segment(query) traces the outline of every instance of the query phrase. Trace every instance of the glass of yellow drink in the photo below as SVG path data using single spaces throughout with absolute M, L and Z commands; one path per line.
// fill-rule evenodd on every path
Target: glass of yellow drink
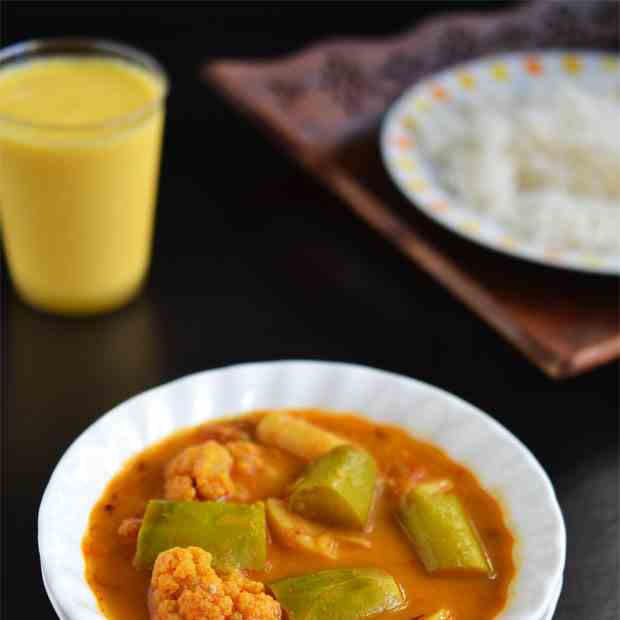
M 150 260 L 164 118 L 164 105 L 169 83 L 163 69 L 149 56 L 125 45 L 85 39 L 53 39 L 19 44 L 0 51 L 0 220 L 4 249 L 12 281 L 24 300 L 39 309 L 56 313 L 78 315 L 106 312 L 122 305 L 136 295 L 145 279 Z

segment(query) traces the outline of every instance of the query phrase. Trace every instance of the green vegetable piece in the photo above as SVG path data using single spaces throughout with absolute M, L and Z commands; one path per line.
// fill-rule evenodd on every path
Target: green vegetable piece
M 327 570 L 302 576 L 283 579 L 270 584 L 270 588 L 278 601 L 287 613 L 290 620 L 359 620 L 403 607 L 405 602 L 402 591 L 393 577 L 384 571 L 376 568 L 354 568 Z
M 452 484 L 448 479 L 423 483 L 416 486 L 411 490 L 402 503 L 399 516 L 402 525 L 427 571 L 432 572 L 443 570 L 466 570 L 485 573 L 489 576 L 494 576 L 493 567 L 475 526 L 466 513 L 459 499 L 452 491 Z
M 140 569 L 151 569 L 159 553 L 177 546 L 181 547 L 194 546 L 200 547 L 213 554 L 213 562 L 216 567 L 225 568 L 263 569 L 266 561 L 267 531 L 264 505 L 261 501 L 251 505 L 222 502 L 174 502 L 159 500 L 151 500 L 148 505 L 138 537 L 137 548 L 134 564 Z
M 364 451 L 346 445 L 335 448 L 309 465 L 303 475 L 295 484 L 289 501 L 291 510 L 309 519 L 344 527 L 362 529 L 366 527 L 374 498 L 377 475 L 377 466 L 372 456 Z

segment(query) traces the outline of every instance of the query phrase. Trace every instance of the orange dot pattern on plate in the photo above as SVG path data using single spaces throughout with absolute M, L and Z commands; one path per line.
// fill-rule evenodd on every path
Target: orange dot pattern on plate
M 583 67 L 583 64 L 581 60 L 578 56 L 572 54 L 568 54 L 563 57 L 562 62 L 565 71 L 570 74 L 576 74 L 580 73 Z
M 497 63 L 492 65 L 490 69 L 491 75 L 495 80 L 500 81 L 507 81 L 509 78 L 508 67 L 503 63 Z
M 416 178 L 407 182 L 407 186 L 411 191 L 418 192 L 422 192 L 426 190 L 428 186 L 427 182 L 424 179 Z
M 543 72 L 543 66 L 541 61 L 538 57 L 534 56 L 530 56 L 525 59 L 525 68 L 528 73 L 533 76 L 540 76 Z
M 397 136 L 394 140 L 394 145 L 401 149 L 409 149 L 413 147 L 414 143 L 412 138 L 406 135 L 401 134 Z
M 402 124 L 403 128 L 410 130 L 412 130 L 416 128 L 416 121 L 415 117 L 409 114 L 405 116 L 402 120 Z
M 399 157 L 395 162 L 396 166 L 403 171 L 407 172 L 411 172 L 415 169 L 415 165 L 413 161 L 406 157 Z
M 439 201 L 435 201 L 430 205 L 430 209 L 434 212 L 440 214 L 444 213 L 448 211 L 448 205 L 445 201 L 441 200 L 437 200 Z
M 421 97 L 418 97 L 414 102 L 414 107 L 416 111 L 420 112 L 424 112 L 430 109 L 431 106 L 429 101 Z
M 459 226 L 462 231 L 471 235 L 478 235 L 480 231 L 480 223 L 475 220 L 467 220 L 460 223 Z
M 545 248 L 544 252 L 544 256 L 549 259 L 552 260 L 559 258 L 562 254 L 562 252 L 560 249 L 552 247 L 548 247 L 550 248 Z
M 432 86 L 432 94 L 435 100 L 444 101 L 450 99 L 447 90 L 443 86 L 439 85 Z
M 499 238 L 499 242 L 501 246 L 507 249 L 512 249 L 516 248 L 519 244 L 517 240 L 512 237 L 508 235 L 503 235 Z
M 584 264 L 585 264 L 593 268 L 598 268 L 602 266 L 604 262 L 600 257 L 592 255 L 585 255 L 582 257 Z
M 475 79 L 470 73 L 464 72 L 459 74 L 458 79 L 460 84 L 463 88 L 467 90 L 471 90 L 475 88 L 476 84 Z

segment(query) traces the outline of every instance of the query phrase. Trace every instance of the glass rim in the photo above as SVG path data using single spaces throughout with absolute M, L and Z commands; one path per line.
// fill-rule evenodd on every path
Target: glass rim
M 153 56 L 130 45 L 107 39 L 84 37 L 55 37 L 28 40 L 12 44 L 0 49 L 0 65 L 6 62 L 17 61 L 24 56 L 57 52 L 58 56 L 73 55 L 77 56 L 91 52 L 112 58 L 116 57 L 141 67 L 158 77 L 162 84 L 161 93 L 152 101 L 131 112 L 117 116 L 101 122 L 71 125 L 29 122 L 6 114 L 0 114 L 0 122 L 22 127 L 39 130 L 71 132 L 120 128 L 125 127 L 146 117 L 161 106 L 169 93 L 169 80 L 167 72 Z

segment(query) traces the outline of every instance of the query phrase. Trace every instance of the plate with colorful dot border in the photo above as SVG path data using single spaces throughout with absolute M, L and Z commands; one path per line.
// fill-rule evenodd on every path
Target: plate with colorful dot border
M 566 80 L 586 89 L 596 88 L 600 93 L 620 90 L 620 56 L 592 51 L 553 50 L 543 52 L 515 53 L 488 57 L 453 67 L 415 84 L 397 99 L 385 116 L 380 137 L 382 158 L 390 176 L 405 196 L 430 218 L 454 232 L 484 246 L 509 255 L 549 266 L 584 272 L 614 275 L 620 275 L 620 254 L 602 255 L 591 252 L 546 247 L 517 237 L 487 215 L 468 208 L 440 184 L 436 166 L 416 141 L 416 131 L 426 123 L 440 123 L 440 115 L 455 113 L 458 106 L 466 102 L 474 104 L 486 97 L 507 98 L 528 88 L 545 88 L 545 82 L 550 88 L 560 80 Z

